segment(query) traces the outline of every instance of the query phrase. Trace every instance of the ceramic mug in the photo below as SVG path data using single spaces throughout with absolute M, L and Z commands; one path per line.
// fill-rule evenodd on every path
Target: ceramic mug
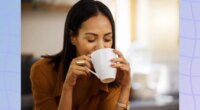
M 95 72 L 89 69 L 90 72 L 94 74 L 97 78 L 99 78 L 102 83 L 109 83 L 114 81 L 116 77 L 116 75 L 117 69 L 112 67 L 111 68 L 112 61 L 111 63 L 111 59 L 119 57 L 114 53 L 112 48 L 101 48 L 103 49 L 99 49 L 91 53 L 91 59 Z

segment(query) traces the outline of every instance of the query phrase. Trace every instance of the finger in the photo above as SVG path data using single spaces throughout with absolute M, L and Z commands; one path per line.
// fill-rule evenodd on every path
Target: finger
M 75 66 L 72 67 L 73 70 L 83 71 L 84 72 L 89 75 L 90 75 L 90 73 L 87 68 L 87 67 L 75 65 Z
M 78 56 L 77 60 L 88 60 L 86 61 L 91 62 L 91 58 L 90 57 L 86 55 L 83 55 L 79 57 Z
M 85 65 L 89 68 L 91 68 L 91 58 L 89 56 L 83 55 L 79 57 L 75 60 L 77 61 L 80 60 L 84 60 L 85 61 Z
M 115 58 L 111 59 L 111 62 L 114 63 L 118 63 L 118 62 L 122 63 L 127 64 L 127 63 L 125 59 L 120 57 L 121 58 Z
M 129 71 L 130 70 L 128 65 L 120 63 L 115 63 L 110 65 L 112 66 L 110 67 L 119 68 L 121 70 L 125 71 Z
M 77 70 L 73 70 L 73 73 L 79 76 L 81 75 L 85 76 L 89 76 L 88 75 L 85 71 Z
M 118 50 L 115 49 L 112 51 L 120 57 L 124 58 L 123 54 Z
M 77 68 L 78 70 L 85 71 L 87 73 L 89 73 L 88 69 L 86 68 L 88 67 L 82 66 L 78 66 Z
M 89 62 L 91 61 L 91 60 L 90 56 L 84 55 L 83 54 L 83 58 Z
M 91 59 L 91 54 L 86 55 Z
M 89 77 L 91 76 L 91 73 L 85 71 L 77 70 L 72 71 L 75 73 L 73 74 L 80 75 L 81 75 Z
M 91 68 L 92 67 L 90 62 L 86 61 L 85 63 L 88 68 Z
M 76 65 L 84 67 L 85 66 L 89 68 L 93 68 L 92 67 L 91 63 L 85 60 L 83 61 L 85 61 L 83 65 L 80 65 L 76 64 Z

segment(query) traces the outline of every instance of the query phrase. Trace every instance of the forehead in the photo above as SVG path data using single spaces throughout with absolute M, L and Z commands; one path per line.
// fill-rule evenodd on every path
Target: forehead
M 112 29 L 112 28 L 111 24 L 109 20 L 105 15 L 99 14 L 96 16 L 94 16 L 90 18 L 84 22 L 82 24 L 80 28 L 80 30 L 85 31 L 93 30 L 94 31 L 100 30 L 105 31 L 111 31 Z

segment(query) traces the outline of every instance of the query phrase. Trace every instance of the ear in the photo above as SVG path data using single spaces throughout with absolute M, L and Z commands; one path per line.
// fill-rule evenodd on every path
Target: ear
M 73 36 L 71 36 L 71 43 L 74 45 L 76 45 L 77 41 L 77 37 Z

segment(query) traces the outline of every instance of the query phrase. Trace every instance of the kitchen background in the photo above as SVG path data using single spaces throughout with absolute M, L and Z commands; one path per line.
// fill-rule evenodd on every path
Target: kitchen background
M 179 0 L 100 0 L 110 8 L 114 17 L 116 25 L 116 48 L 122 51 L 131 65 L 132 83 L 132 89 L 130 101 L 131 106 L 131 110 L 179 110 L 179 74 L 178 70 L 179 64 L 178 60 L 179 44 Z M 32 110 L 33 104 L 33 99 L 31 93 L 31 89 L 29 77 L 30 65 L 42 55 L 49 54 L 55 54 L 61 50 L 63 41 L 63 33 L 65 20 L 67 13 L 71 6 L 79 0 L 22 0 L 22 11 L 21 15 L 22 21 L 22 61 L 22 110 Z

